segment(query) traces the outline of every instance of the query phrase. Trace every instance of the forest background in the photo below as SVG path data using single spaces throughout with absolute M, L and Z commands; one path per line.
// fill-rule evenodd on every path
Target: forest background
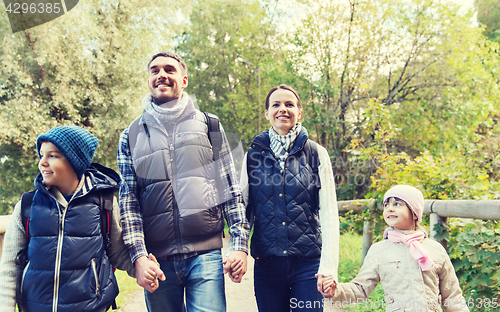
M 202 110 L 218 115 L 230 139 L 237 164 L 254 136 L 270 126 L 264 117 L 264 100 L 270 88 L 282 83 L 293 86 L 301 97 L 305 113 L 303 123 L 311 138 L 328 149 L 336 178 L 338 199 L 379 198 L 391 186 L 398 183 L 412 184 L 422 190 L 427 199 L 500 199 L 500 46 L 500 2 L 496 0 L 477 0 L 469 12 L 450 2 L 431 0 L 194 0 L 166 0 L 159 3 L 139 1 L 86 0 L 58 19 L 26 31 L 12 33 L 3 2 L 0 9 L 0 214 L 9 214 L 22 193 L 33 188 L 33 180 L 37 173 L 36 137 L 50 128 L 61 125 L 76 125 L 86 128 L 99 138 L 99 146 L 94 160 L 116 169 L 116 151 L 119 134 L 141 113 L 141 99 L 147 92 L 147 63 L 156 52 L 171 50 L 181 55 L 188 65 L 189 86 L 186 90 Z M 467 298 L 500 298 L 500 224 L 496 221 L 472 221 L 451 219 L 440 236 L 449 241 L 448 248 Z M 343 231 L 361 231 L 363 220 L 374 220 L 378 231 L 384 224 L 379 211 L 367 211 L 359 215 L 341 215 Z

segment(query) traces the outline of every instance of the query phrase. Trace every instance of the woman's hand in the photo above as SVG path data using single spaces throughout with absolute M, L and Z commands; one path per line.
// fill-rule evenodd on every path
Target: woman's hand
M 320 293 L 326 298 L 330 298 L 334 296 L 336 288 L 336 283 L 331 276 L 326 276 L 319 274 L 314 275 L 317 279 L 317 288 Z

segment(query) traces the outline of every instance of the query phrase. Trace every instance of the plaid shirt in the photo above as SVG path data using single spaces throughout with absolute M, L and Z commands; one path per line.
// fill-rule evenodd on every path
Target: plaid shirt
M 122 181 L 119 192 L 120 200 L 119 202 L 123 229 L 123 237 L 125 244 L 128 249 L 132 264 L 138 258 L 142 256 L 148 256 L 144 238 L 142 214 L 138 198 L 140 192 L 137 182 L 131 154 L 128 141 L 130 125 L 124 130 L 120 136 L 117 158 L 118 166 Z M 248 252 L 249 224 L 245 216 L 245 208 L 241 192 L 237 178 L 229 144 L 221 125 L 221 131 L 223 140 L 220 155 L 221 160 L 219 170 L 222 179 L 229 182 L 230 199 L 222 204 L 225 218 L 226 219 L 231 237 L 229 249 Z M 176 255 L 172 256 L 173 259 L 178 260 L 197 255 L 199 253 L 195 253 Z

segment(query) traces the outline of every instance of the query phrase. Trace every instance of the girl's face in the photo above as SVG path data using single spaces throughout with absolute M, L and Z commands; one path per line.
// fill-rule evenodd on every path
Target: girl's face
M 383 214 L 385 222 L 390 226 L 400 230 L 415 230 L 415 223 L 414 221 L 416 218 L 405 202 L 399 199 L 391 197 L 384 203 L 384 209 Z
M 265 114 L 266 119 L 269 120 L 274 130 L 280 135 L 286 135 L 293 126 L 295 126 L 302 115 L 302 109 L 297 106 L 297 99 L 291 91 L 283 89 L 278 89 L 273 92 L 269 98 L 269 107 Z

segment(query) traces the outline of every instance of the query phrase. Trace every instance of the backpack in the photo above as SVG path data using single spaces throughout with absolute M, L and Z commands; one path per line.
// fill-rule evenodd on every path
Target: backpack
M 100 202 L 100 223 L 104 246 L 107 253 L 111 245 L 110 232 L 110 217 L 109 215 L 113 208 L 113 201 L 114 191 L 105 190 L 99 192 Z M 28 243 L 25 248 L 20 251 L 17 256 L 15 261 L 17 265 L 21 265 L 25 267 L 27 263 L 27 246 L 30 242 L 29 225 L 32 201 L 36 190 L 32 190 L 23 194 L 21 198 L 21 211 L 22 223 L 25 228 L 26 236 Z M 16 301 L 21 312 L 20 289 L 17 289 Z M 117 308 L 115 299 L 112 304 L 113 309 Z M 20 283 L 18 283 L 19 287 Z
M 304 151 L 306 156 L 307 162 L 312 169 L 315 183 L 315 185 L 318 192 L 321 187 L 321 183 L 319 177 L 319 170 L 318 170 L 320 163 L 318 154 L 318 150 L 317 143 L 309 139 L 308 138 L 304 146 Z M 256 162 L 258 158 L 250 155 L 250 153 L 255 152 L 254 150 L 250 149 L 247 155 L 247 175 L 249 180 L 248 183 L 250 186 L 250 180 L 253 175 L 253 171 L 257 166 Z M 247 205 L 246 214 L 247 219 L 253 224 L 253 205 Z
M 208 127 L 208 137 L 210 142 L 212 146 L 214 161 L 217 161 L 219 158 L 222 145 L 222 134 L 220 130 L 220 125 L 219 120 L 217 116 L 209 113 L 203 112 L 206 118 L 206 122 Z M 130 152 L 135 146 L 135 142 L 136 142 L 140 127 L 140 123 L 143 119 L 142 115 L 141 117 L 136 119 L 131 125 L 129 129 L 129 144 Z M 147 125 L 143 122 L 142 124 L 144 128 L 146 134 L 149 138 L 149 131 Z

